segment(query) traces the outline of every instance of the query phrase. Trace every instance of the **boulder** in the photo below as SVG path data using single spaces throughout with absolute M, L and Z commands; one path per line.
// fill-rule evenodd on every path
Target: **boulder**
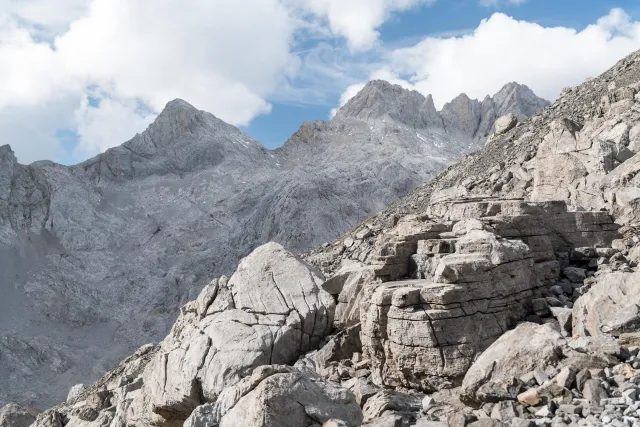
M 351 263 L 341 268 L 333 277 L 323 284 L 323 288 L 332 290 L 334 292 L 339 289 L 338 296 L 338 300 L 334 320 L 334 324 L 336 328 L 345 328 L 360 322 L 360 305 L 363 287 L 370 283 L 377 282 L 373 267 L 364 265 L 360 263 Z
M 406 394 L 390 390 L 383 390 L 368 399 L 363 408 L 364 420 L 369 421 L 391 415 L 415 414 L 419 414 L 423 406 L 422 401 L 425 395 L 415 394 Z
M 5 427 L 28 427 L 37 419 L 34 415 L 25 409 L 14 403 L 10 403 L 0 409 L 0 426 Z
M 459 385 L 475 354 L 482 351 L 525 314 L 538 278 L 528 246 L 520 240 L 499 238 L 494 234 L 476 227 L 457 227 L 460 237 L 455 245 L 455 253 L 446 253 L 438 258 L 432 273 L 432 279 L 412 280 L 370 284 L 365 289 L 361 311 L 363 352 L 372 364 L 372 380 L 379 386 L 400 386 L 427 392 Z M 431 242 L 417 247 L 438 247 Z
M 513 330 L 509 331 L 503 335 L 478 357 L 466 374 L 462 383 L 461 394 L 462 399 L 469 402 L 480 402 L 477 393 L 480 388 L 490 383 L 497 383 L 501 384 L 513 378 L 518 378 L 535 369 L 557 364 L 561 356 L 561 349 L 565 345 L 565 341 L 559 332 L 550 324 L 539 325 L 531 323 L 522 323 Z
M 495 121 L 495 133 L 498 135 L 505 133 L 512 129 L 517 125 L 518 121 L 517 117 L 512 113 L 508 114 L 499 118 Z
M 165 425 L 186 420 L 194 409 L 204 403 L 215 401 L 224 389 L 236 383 L 259 365 L 294 363 L 300 355 L 319 346 L 332 328 L 335 303 L 331 295 L 321 289 L 323 278 L 321 274 L 278 244 L 270 243 L 260 247 L 240 262 L 237 270 L 228 281 L 222 280 L 212 282 L 213 289 L 205 289 L 198 300 L 186 305 L 168 337 L 163 342 L 160 349 L 148 365 L 143 376 L 144 389 L 134 400 L 128 412 L 131 423 L 139 425 L 150 424 Z
M 621 272 L 616 272 L 598 276 L 596 283 L 582 296 L 575 303 L 573 309 L 573 335 L 579 337 L 596 337 L 605 334 L 616 336 L 630 332 L 636 332 L 640 327 L 640 272 L 625 273 Z
M 219 420 L 216 415 L 213 404 L 203 404 L 205 405 L 198 406 L 191 414 L 184 423 L 184 427 L 209 427 L 217 425 Z
M 70 390 L 67 397 L 66 402 L 68 403 L 72 403 L 80 397 L 84 391 L 84 385 L 82 384 L 75 384 Z
M 322 424 L 331 420 L 339 420 L 349 427 L 356 427 L 361 425 L 364 416 L 352 393 L 345 389 L 334 384 L 291 368 L 286 373 L 287 367 L 276 367 L 271 375 L 260 374 L 261 379 L 256 386 L 248 390 L 245 383 L 240 384 L 225 391 L 226 412 L 220 411 L 219 427 L 296 427 L 317 424 Z M 232 406 L 226 396 L 233 396 L 238 399 Z M 259 373 L 271 368 L 261 367 Z

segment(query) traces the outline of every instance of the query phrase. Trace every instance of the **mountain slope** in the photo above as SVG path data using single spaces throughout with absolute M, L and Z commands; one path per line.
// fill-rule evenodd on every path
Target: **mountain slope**
M 573 211 L 610 211 L 618 224 L 636 227 L 640 219 L 640 95 L 640 50 L 622 60 L 597 78 L 591 79 L 576 87 L 565 89 L 554 103 L 502 135 L 492 135 L 482 149 L 464 156 L 437 176 L 414 189 L 409 195 L 390 205 L 370 220 L 358 226 L 354 230 L 370 229 L 370 238 L 357 241 L 343 254 L 343 240 L 356 237 L 350 232 L 331 245 L 308 253 L 309 260 L 328 272 L 334 271 L 343 259 L 354 259 L 370 251 L 375 235 L 407 215 L 428 213 L 441 203 L 487 198 L 518 199 L 536 202 L 558 200 L 564 201 Z
M 27 166 L 18 164 L 9 147 L 0 148 L 0 274 L 3 297 L 0 306 L 0 402 L 11 400 L 44 406 L 62 399 L 71 384 L 89 381 L 111 367 L 140 344 L 161 339 L 170 328 L 182 303 L 193 298 L 207 280 L 232 270 L 239 259 L 260 244 L 274 239 L 291 249 L 301 251 L 333 239 L 390 202 L 399 198 L 455 160 L 461 153 L 485 142 L 469 132 L 451 131 L 440 124 L 431 100 L 386 83 L 372 82 L 331 121 L 307 123 L 281 148 L 270 152 L 236 128 L 179 100 L 171 101 L 152 125 L 129 141 L 79 165 L 68 167 L 42 161 Z M 362 102 L 379 115 L 353 116 L 349 108 Z M 406 116 L 417 104 L 421 99 L 418 117 L 428 116 L 424 121 L 407 121 Z M 367 94 L 375 88 L 386 94 L 378 99 Z M 516 102 L 504 111 L 517 113 L 520 104 Z M 476 120 L 459 111 L 460 121 Z M 493 116 L 481 117 L 491 129 Z

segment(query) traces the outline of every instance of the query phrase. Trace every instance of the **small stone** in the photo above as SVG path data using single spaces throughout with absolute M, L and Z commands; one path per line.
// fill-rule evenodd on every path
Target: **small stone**
M 582 410 L 580 406 L 568 404 L 561 404 L 563 405 L 559 405 L 558 410 L 565 414 L 581 414 Z
M 536 425 L 534 421 L 529 419 L 519 418 L 513 418 L 510 422 L 510 426 L 513 427 L 535 427 Z
M 587 270 L 575 267 L 568 267 L 563 270 L 564 276 L 572 282 L 575 283 L 583 283 L 587 276 Z
M 518 416 L 517 407 L 513 401 L 501 401 L 496 404 L 493 408 L 491 414 L 491 418 L 503 421 L 508 421 Z
M 536 389 L 532 388 L 522 393 L 517 396 L 518 401 L 523 404 L 529 406 L 535 406 L 539 404 L 541 399 Z
M 619 341 L 621 345 L 630 346 L 640 346 L 640 332 L 633 332 L 629 333 L 622 333 L 619 338 Z
M 637 390 L 636 388 L 632 388 L 622 392 L 622 397 L 633 402 L 637 400 L 638 394 Z
M 563 336 L 569 336 L 572 331 L 572 310 L 567 308 L 553 307 L 551 310 L 552 315 L 558 320 Z
M 533 310 L 535 314 L 541 317 L 547 317 L 550 313 L 549 305 L 546 299 L 544 298 L 540 298 L 532 300 L 532 304 Z
M 535 411 L 535 416 L 541 418 L 545 418 L 554 416 L 553 415 L 553 413 L 549 407 L 545 405 L 546 406 L 544 406 L 536 412 Z
M 430 396 L 426 395 L 422 401 L 422 409 L 424 413 L 425 413 L 435 405 L 434 399 Z
M 608 398 L 608 394 L 601 384 L 600 380 L 596 379 L 587 380 L 582 391 L 583 396 L 594 406 L 600 406 L 602 399 Z
M 591 374 L 589 370 L 587 369 L 583 369 L 577 373 L 575 383 L 576 381 L 576 386 L 578 390 L 583 390 L 585 384 L 587 380 L 591 379 Z
M 556 383 L 561 387 L 568 389 L 570 389 L 574 383 L 576 379 L 576 374 L 575 370 L 571 367 L 564 367 L 556 377 Z
M 543 385 L 545 382 L 549 380 L 549 376 L 547 374 L 544 370 L 540 368 L 536 368 L 533 372 L 536 380 L 539 385 Z

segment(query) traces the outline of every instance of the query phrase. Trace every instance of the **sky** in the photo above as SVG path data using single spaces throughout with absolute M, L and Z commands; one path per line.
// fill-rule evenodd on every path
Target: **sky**
M 271 149 L 281 145 L 306 120 L 326 120 L 371 79 L 381 78 L 433 97 L 438 108 L 462 92 L 475 99 L 494 94 L 505 84 L 513 80 L 531 87 L 539 95 L 552 101 L 564 87 L 576 85 L 604 71 L 627 54 L 640 48 L 640 1 L 634 0 L 186 0 L 0 0 L 0 145 L 11 144 L 21 164 L 46 159 L 70 165 L 79 162 L 126 141 L 145 129 L 170 100 L 180 98 L 238 127 Z

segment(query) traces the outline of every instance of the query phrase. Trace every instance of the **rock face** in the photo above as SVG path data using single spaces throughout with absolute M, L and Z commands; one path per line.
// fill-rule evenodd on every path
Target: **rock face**
M 377 122 L 384 119 L 404 124 L 416 130 L 425 132 L 424 138 L 435 140 L 440 144 L 455 144 L 456 140 L 467 140 L 480 141 L 487 137 L 499 117 L 512 115 L 515 120 L 528 118 L 550 104 L 546 101 L 539 98 L 526 86 L 510 82 L 492 97 L 488 96 L 482 101 L 472 100 L 466 95 L 462 94 L 443 106 L 442 110 L 437 112 L 431 95 L 426 97 L 416 91 L 408 91 L 397 85 L 392 85 L 387 82 L 378 80 L 368 83 L 360 94 L 349 101 L 336 115 L 337 119 L 354 118 L 368 122 Z M 452 136 L 456 137 L 449 141 L 445 141 Z
M 559 332 L 550 325 L 538 325 L 531 323 L 522 323 L 512 330 L 504 334 L 487 349 L 473 364 L 464 377 L 461 393 L 466 399 L 477 402 L 483 400 L 477 395 L 484 390 L 501 389 L 506 389 L 505 384 L 535 370 L 557 365 L 562 357 L 562 346 L 566 343 Z
M 274 240 L 295 251 L 306 250 L 334 238 L 405 194 L 469 150 L 483 145 L 476 132 L 443 126 L 436 109 L 420 95 L 385 83 L 373 82 L 330 122 L 305 123 L 280 149 L 270 151 L 234 127 L 179 100 L 171 101 L 148 129 L 125 143 L 79 165 L 68 167 L 46 162 L 20 166 L 8 145 L 0 148 L 0 331 L 0 405 L 12 400 L 45 406 L 64 399 L 71 384 L 91 382 L 144 342 L 161 340 L 168 332 L 181 305 L 192 299 L 210 278 L 233 272 L 238 260 L 263 243 Z M 501 113 L 525 111 L 525 97 L 502 104 Z M 358 113 L 351 108 L 363 104 L 367 106 Z M 418 103 L 423 110 L 411 118 Z M 492 117 L 486 116 L 487 127 L 493 125 Z M 505 92 L 521 91 L 517 85 Z M 461 121 L 469 121 L 458 111 Z
M 322 276 L 277 244 L 271 243 L 257 249 L 240 263 L 236 272 L 228 281 L 224 278 L 214 281 L 206 287 L 196 301 L 185 306 L 182 314 L 143 374 L 144 386 L 139 396 L 132 404 L 133 422 L 140 425 L 167 425 L 172 422 L 184 421 L 196 407 L 203 403 L 215 401 L 224 389 L 236 383 L 258 366 L 273 364 L 293 364 L 301 354 L 317 347 L 331 330 L 335 305 L 333 298 L 321 289 Z
M 448 168 L 436 178 L 415 189 L 410 195 L 381 212 L 369 226 L 374 229 L 396 215 L 419 214 L 428 210 L 430 205 L 441 200 L 492 196 L 504 199 L 522 198 L 533 201 L 564 200 L 571 210 L 597 211 L 603 209 L 613 214 L 620 223 L 633 224 L 638 222 L 636 205 L 638 180 L 638 145 L 635 141 L 639 135 L 640 108 L 636 96 L 640 79 L 640 53 L 634 52 L 597 78 L 591 79 L 579 86 L 565 90 L 554 103 L 531 118 L 521 117 L 517 126 L 501 135 L 494 135 L 485 147 Z
M 23 408 L 18 405 L 14 404 L 9 404 L 0 409 L 0 426 L 5 427 L 27 427 L 31 425 L 35 420 L 35 416 Z
M 591 336 L 595 337 L 607 334 L 617 337 L 625 333 L 638 331 L 640 327 L 640 273 L 631 273 L 617 272 L 599 277 L 597 281 L 586 294 L 581 297 L 573 308 L 573 336 Z
M 433 205 L 433 211 L 442 215 L 440 220 L 411 216 L 401 219 L 396 227 L 381 236 L 367 258 L 379 279 L 363 286 L 361 301 L 362 341 L 365 356 L 372 361 L 372 380 L 379 385 L 430 391 L 459 385 L 475 357 L 535 308 L 535 301 L 560 277 L 560 264 L 554 254 L 589 244 L 609 244 L 618 236 L 615 231 L 600 231 L 612 225 L 612 218 L 604 213 L 584 222 L 583 213 L 568 213 L 563 203 L 537 203 L 518 201 L 487 200 L 450 202 L 443 205 Z M 409 276 L 414 280 L 397 280 Z

